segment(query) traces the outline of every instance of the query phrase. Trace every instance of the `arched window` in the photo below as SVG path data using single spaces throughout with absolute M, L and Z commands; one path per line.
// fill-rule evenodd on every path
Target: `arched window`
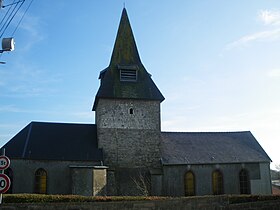
M 251 193 L 250 188 L 250 181 L 248 171 L 244 169 L 242 169 L 239 173 L 239 178 L 240 190 L 240 194 L 249 194 Z
M 223 194 L 223 177 L 222 173 L 218 170 L 215 170 L 212 174 L 212 186 L 213 194 L 216 195 Z
M 44 194 L 48 193 L 47 192 L 47 172 L 43 169 L 42 168 L 38 169 L 35 173 L 35 193 Z
M 184 182 L 185 180 L 185 196 L 194 196 L 195 194 L 195 177 L 193 173 L 194 172 L 189 171 L 185 173 Z
M 5 193 L 10 194 L 12 194 L 13 184 L 13 172 L 11 168 L 9 168 L 5 170 L 4 173 L 9 177 L 11 182 L 9 190 Z

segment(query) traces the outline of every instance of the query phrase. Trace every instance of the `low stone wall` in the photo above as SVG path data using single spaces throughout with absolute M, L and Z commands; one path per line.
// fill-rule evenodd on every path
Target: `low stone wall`
M 244 203 L 230 204 L 227 197 L 195 197 L 193 198 L 172 198 L 163 200 L 143 201 L 124 201 L 102 202 L 95 202 L 73 203 L 37 203 L 7 204 L 3 203 L 0 207 L 1 210 L 55 210 L 178 210 L 233 210 L 280 210 L 280 199 L 276 200 L 259 201 Z

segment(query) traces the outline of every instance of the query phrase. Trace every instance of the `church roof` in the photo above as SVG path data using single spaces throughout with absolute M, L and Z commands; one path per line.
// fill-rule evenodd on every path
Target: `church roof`
M 7 143 L 4 146 L 7 156 L 13 159 L 19 158 L 28 159 L 51 160 L 57 160 L 98 161 L 102 161 L 103 155 L 102 150 L 97 148 L 97 142 L 96 125 L 92 124 L 57 123 L 37 122 L 31 122 L 16 135 Z
M 162 163 L 165 165 L 192 164 L 215 164 L 230 163 L 263 162 L 269 162 L 271 161 L 269 157 L 254 137 L 250 131 L 245 131 L 243 132 L 162 132 Z
M 101 83 L 94 102 L 93 109 L 95 111 L 99 98 L 113 98 L 130 99 L 153 100 L 163 101 L 164 97 L 163 96 L 151 78 L 151 76 L 146 70 L 141 61 L 128 17 L 126 9 L 124 7 L 122 14 L 112 55 L 110 63 L 108 67 L 102 71 L 100 73 L 99 79 L 101 79 Z M 126 76 L 134 76 L 135 81 L 129 81 L 121 80 L 122 70 L 125 72 Z

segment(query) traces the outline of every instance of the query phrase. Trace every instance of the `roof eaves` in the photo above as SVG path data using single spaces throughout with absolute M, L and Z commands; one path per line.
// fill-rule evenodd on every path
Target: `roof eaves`
M 164 166 L 175 166 L 179 165 L 177 166 L 188 165 L 214 165 L 221 164 L 219 165 L 230 164 L 238 164 L 242 163 L 246 164 L 257 163 L 269 163 L 269 161 L 253 161 L 245 162 L 247 161 L 241 162 L 206 162 L 196 163 L 198 162 L 192 163 L 168 163 L 163 161 L 162 164 Z

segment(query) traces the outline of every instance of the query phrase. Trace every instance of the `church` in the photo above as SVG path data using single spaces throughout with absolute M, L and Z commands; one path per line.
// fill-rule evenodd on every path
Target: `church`
M 145 68 L 140 57 L 125 7 L 122 14 L 110 62 L 107 68 L 101 71 L 99 75 L 100 85 L 94 100 L 92 109 L 95 113 L 95 124 L 31 122 L 1 148 L 5 148 L 6 154 L 11 160 L 11 167 L 5 171 L 13 182 L 8 193 L 74 194 L 88 196 L 105 195 L 126 195 L 185 196 L 231 194 L 271 194 L 270 159 L 266 153 L 250 131 L 234 132 L 161 132 L 161 104 L 165 99 L 153 80 L 151 75 Z

